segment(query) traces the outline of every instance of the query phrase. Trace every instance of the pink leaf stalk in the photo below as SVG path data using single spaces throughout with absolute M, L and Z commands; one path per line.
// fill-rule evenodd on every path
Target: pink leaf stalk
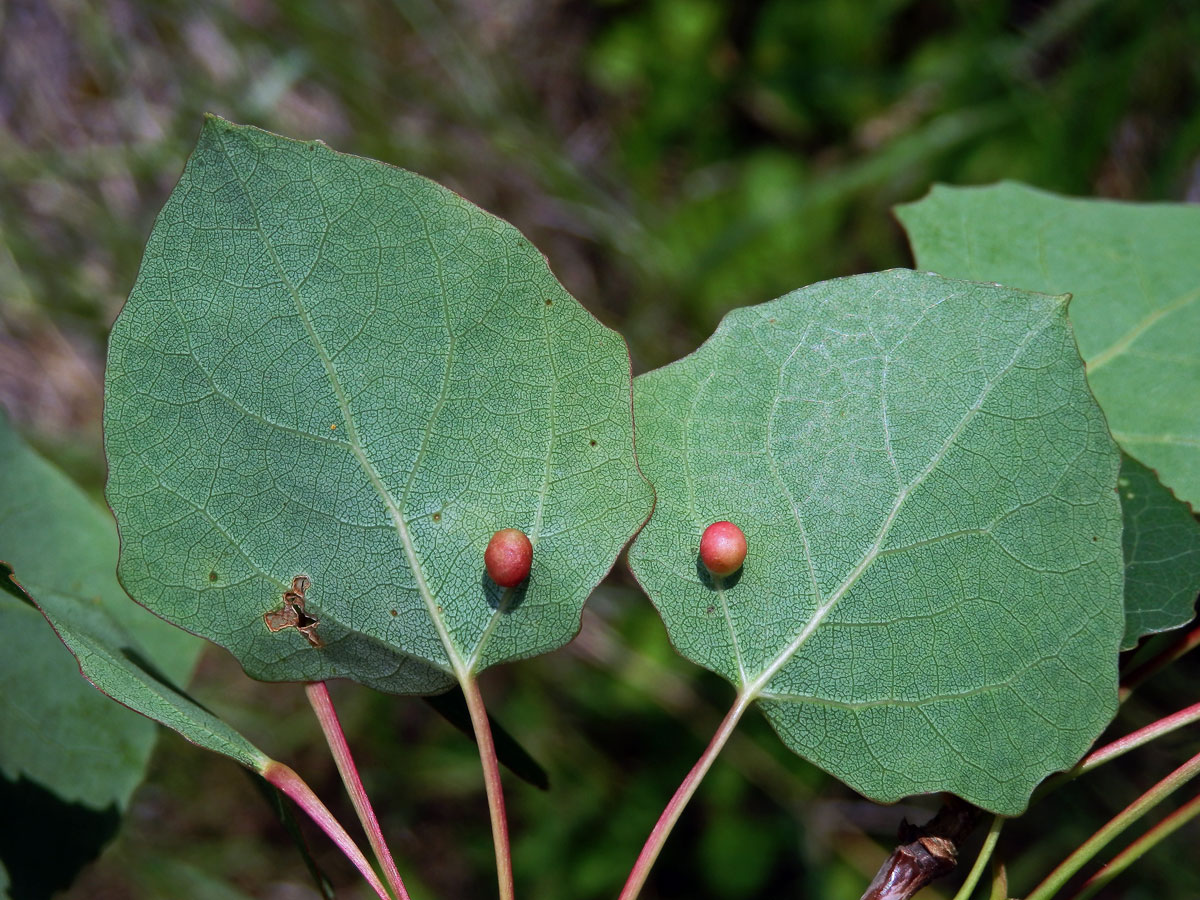
M 383 884 L 365 856 L 342 826 L 304 781 L 289 767 L 272 759 L 259 772 L 264 778 L 290 798 L 325 832 L 363 876 L 381 900 L 392 900 Z
M 389 884 L 400 900 L 410 900 L 358 772 L 327 688 L 324 682 L 308 683 L 305 690 L 326 738 L 337 767 L 360 822 L 365 830 L 371 847 L 384 872 Z

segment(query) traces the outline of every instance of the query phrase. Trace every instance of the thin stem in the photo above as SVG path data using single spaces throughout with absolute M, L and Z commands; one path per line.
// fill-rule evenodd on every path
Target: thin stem
M 1122 702 L 1141 684 L 1160 670 L 1200 645 L 1200 626 L 1196 626 L 1180 637 L 1161 652 L 1128 672 L 1122 678 L 1118 696 Z
M 474 674 L 461 678 L 461 684 L 467 703 L 482 765 L 491 821 L 496 860 L 500 900 L 513 900 L 514 890 L 510 842 L 499 766 L 487 713 Z
M 1071 854 L 1027 896 L 1025 900 L 1047 900 L 1058 892 L 1070 878 L 1092 859 L 1099 851 L 1134 822 L 1194 776 L 1200 773 L 1200 755 L 1199 753 L 1159 782 L 1106 824 Z
M 327 834 L 363 876 L 381 900 L 392 900 L 383 884 L 365 856 L 342 826 L 304 781 L 290 767 L 271 759 L 258 773 L 291 799 L 312 818 L 315 823 Z
M 638 895 L 655 861 L 680 815 L 751 702 L 746 696 L 739 694 L 736 701 L 718 727 L 705 751 L 684 779 L 668 803 L 644 845 L 630 873 L 620 896 L 620 900 L 634 900 Z
M 1038 787 L 1031 802 L 1037 802 L 1054 790 L 1077 777 L 1138 747 L 1200 719 L 1200 702 L 1153 722 L 1094 751 L 1082 760 L 1074 767 L 1051 778 Z
M 997 814 L 993 819 L 984 843 L 972 868 L 960 889 L 952 900 L 969 900 L 991 857 L 997 842 L 1005 819 Z
M 400 900 L 410 900 L 358 772 L 327 688 L 325 682 L 314 682 L 305 685 L 306 694 L 320 724 L 345 787 L 375 855 L 383 870 L 389 885 Z
M 1143 855 L 1200 813 L 1200 794 L 1166 818 L 1119 854 L 1086 882 L 1075 896 L 1074 900 L 1087 900 Z
M 1200 702 L 1149 724 L 1092 752 L 1067 774 L 1073 776 L 1080 775 L 1129 751 L 1161 736 L 1200 720 Z

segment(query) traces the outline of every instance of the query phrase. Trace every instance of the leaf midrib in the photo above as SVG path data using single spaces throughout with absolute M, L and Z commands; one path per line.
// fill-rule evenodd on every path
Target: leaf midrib
M 795 655 L 881 553 L 884 540 L 907 499 L 936 468 L 964 430 L 978 413 L 995 387 L 1015 365 L 1031 341 L 1042 334 L 1053 322 L 1056 309 L 1051 309 L 1037 328 L 1031 328 L 1016 348 L 1009 360 L 987 384 L 924 469 L 900 491 L 886 519 L 880 527 L 872 544 L 846 579 L 817 610 L 793 640 L 753 680 L 743 685 L 738 694 L 749 700 L 761 697 L 770 681 Z M 793 507 L 793 513 L 799 518 L 799 511 Z
M 1200 288 L 1181 296 L 1169 303 L 1150 312 L 1125 333 L 1103 350 L 1094 355 L 1086 365 L 1086 373 L 1090 376 L 1113 360 L 1125 354 L 1134 343 L 1153 328 L 1164 318 L 1180 311 L 1200 299 Z
M 398 506 L 362 445 L 351 412 L 349 401 L 333 363 L 310 319 L 305 305 L 276 252 L 264 228 L 252 196 L 223 139 L 218 135 L 218 143 L 254 217 L 257 231 L 295 306 L 298 315 L 324 367 L 346 426 L 347 445 L 386 507 L 409 564 L 419 593 L 446 652 L 454 674 L 461 682 L 470 677 L 465 662 L 437 610 L 437 604 L 430 590 L 405 521 Z

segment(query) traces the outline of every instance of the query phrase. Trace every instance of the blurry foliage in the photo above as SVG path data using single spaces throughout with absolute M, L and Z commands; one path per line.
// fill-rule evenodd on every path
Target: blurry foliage
M 921 196 L 935 179 L 964 185 L 1010 177 L 1060 192 L 1134 199 L 1200 199 L 1200 5 L 1184 0 L 920 0 L 558 2 L 246 0 L 10 0 L 0 5 L 0 402 L 44 450 L 95 492 L 104 480 L 99 435 L 104 337 L 132 283 L 145 239 L 207 112 L 413 168 L 515 223 L 546 255 L 567 289 L 628 339 L 639 372 L 691 351 L 731 307 L 763 301 L 815 280 L 912 262 L 889 207 Z M 593 599 L 580 640 L 562 652 L 488 673 L 483 683 L 497 716 L 551 772 L 549 793 L 510 781 L 518 890 L 545 900 L 614 896 L 652 822 L 709 737 L 729 700 L 728 687 L 677 659 L 648 603 L 619 575 Z M 783 749 L 759 716 L 746 721 L 701 789 L 651 877 L 646 897 L 857 896 L 884 855 L 905 810 L 868 805 Z M 301 862 L 277 823 L 232 765 L 168 736 L 119 841 L 70 893 L 72 897 L 236 896 L 221 880 L 262 898 L 311 897 Z M 486 897 L 494 888 L 485 807 L 475 748 L 421 703 L 346 687 L 336 691 L 362 766 L 415 897 Z M 1062 792 L 1050 810 L 1009 828 L 1000 850 L 1018 854 L 1011 884 L 1026 886 L 1196 744 L 1185 732 Z M 351 816 L 298 688 L 248 682 L 226 655 L 210 653 L 194 690 L 273 754 L 295 765 L 342 816 Z M 1121 897 L 1161 900 L 1200 893 L 1196 870 L 1171 864 L 1197 830 L 1195 822 L 1123 878 Z M 1126 703 L 1114 730 L 1125 731 L 1195 700 L 1196 662 L 1186 660 Z M 321 838 L 313 838 L 315 852 L 341 886 L 356 880 Z

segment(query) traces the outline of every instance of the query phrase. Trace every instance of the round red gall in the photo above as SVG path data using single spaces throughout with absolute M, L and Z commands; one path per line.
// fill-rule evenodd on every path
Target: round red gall
M 507 588 L 515 587 L 528 577 L 531 569 L 533 549 L 528 537 L 520 529 L 507 528 L 495 532 L 489 542 L 484 555 L 485 567 L 488 575 L 497 585 Z
M 744 534 L 738 526 L 728 521 L 719 521 L 708 526 L 703 533 L 700 544 L 700 558 L 702 563 L 711 574 L 717 577 L 724 577 L 732 574 L 741 568 L 747 553 L 747 542 Z

